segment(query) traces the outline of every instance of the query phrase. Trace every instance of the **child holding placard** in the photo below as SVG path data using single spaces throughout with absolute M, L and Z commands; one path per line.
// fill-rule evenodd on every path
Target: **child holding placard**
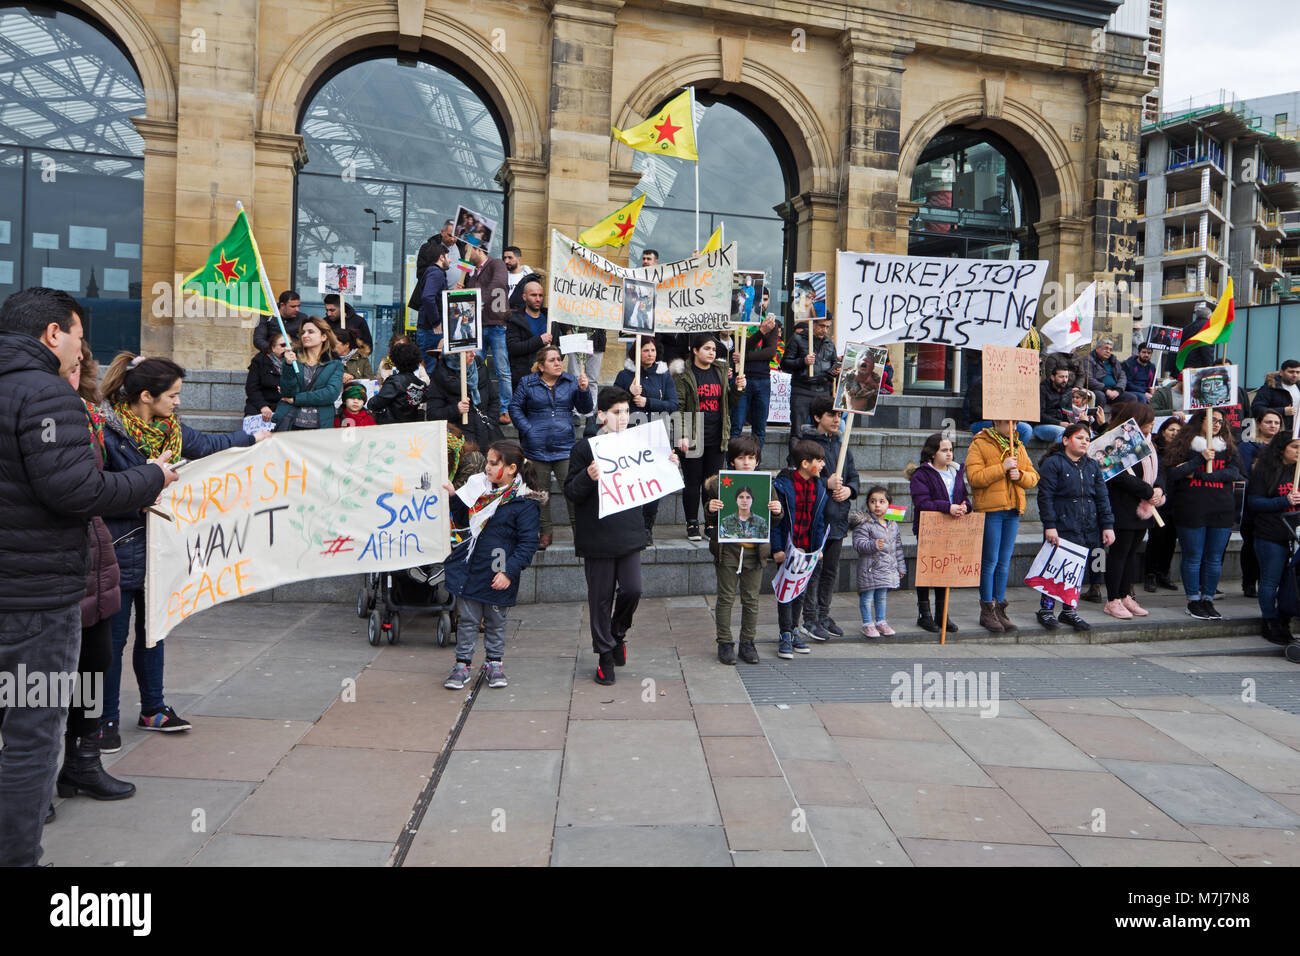
M 825 512 L 830 496 L 825 483 L 820 476 L 826 462 L 824 449 L 816 442 L 800 438 L 791 450 L 791 459 L 795 467 L 785 469 L 774 479 L 772 488 L 781 505 L 781 520 L 772 522 L 770 544 L 774 562 L 783 563 L 787 557 L 786 548 L 793 547 L 805 552 L 819 551 L 826 539 L 827 526 Z M 778 658 L 793 659 L 794 653 L 809 654 L 811 650 L 797 630 L 807 590 L 783 604 L 778 593 L 778 615 L 779 629 Z
M 719 496 L 719 475 L 707 478 L 704 484 L 706 532 L 714 559 L 717 581 L 717 598 L 715 617 L 719 662 L 733 666 L 737 661 L 736 645 L 732 641 L 731 616 L 736 596 L 739 591 L 742 612 L 739 659 L 751 664 L 759 664 L 759 658 L 755 646 L 759 601 L 763 566 L 772 556 L 770 543 L 744 544 L 719 542 L 718 517 L 724 503 Z M 759 457 L 758 441 L 751 436 L 742 435 L 731 439 L 728 445 L 727 456 L 730 470 L 755 472 Z M 781 502 L 773 496 L 769 501 L 768 511 L 778 518 L 782 513 Z
M 859 556 L 856 576 L 862 620 L 862 632 L 865 637 L 892 636 L 895 632 L 886 621 L 887 590 L 900 587 L 906 575 L 905 555 L 897 523 L 886 520 L 885 514 L 892 502 L 887 488 L 878 485 L 870 488 L 867 495 L 868 515 L 858 511 L 850 512 L 848 521 L 853 530 L 853 545 Z

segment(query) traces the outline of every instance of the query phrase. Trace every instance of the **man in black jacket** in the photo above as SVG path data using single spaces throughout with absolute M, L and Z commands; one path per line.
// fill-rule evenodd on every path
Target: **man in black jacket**
M 1283 362 L 1279 372 L 1266 375 L 1264 384 L 1258 389 L 1250 406 L 1250 414 L 1257 419 L 1267 412 L 1275 412 L 1282 416 L 1284 421 L 1284 430 L 1289 433 L 1293 433 L 1294 417 L 1297 405 L 1300 404 L 1300 361 L 1289 359 Z
M 346 328 L 355 334 L 359 342 L 363 342 L 369 353 L 373 353 L 374 344 L 372 335 L 366 322 L 353 308 L 350 302 L 344 303 L 346 314 Z M 325 318 L 337 334 L 343 326 L 339 314 L 340 295 L 331 293 L 324 296 Z
M 288 336 L 291 340 L 296 338 L 301 320 L 299 313 L 300 307 L 300 296 L 295 290 L 286 290 L 278 297 L 278 310 Z M 281 329 L 274 315 L 263 316 L 254 330 L 254 346 L 257 351 L 264 351 L 268 348 L 270 332 Z
M 544 293 L 541 277 L 534 273 L 520 282 L 522 306 L 512 312 L 506 326 L 506 343 L 510 366 L 512 383 L 517 387 L 524 377 L 531 372 L 537 351 L 554 340 L 549 329 L 547 313 L 543 307 Z
M 76 671 L 81 637 L 80 599 L 84 596 L 89 569 L 88 523 L 91 516 L 128 513 L 150 504 L 177 475 L 161 461 L 118 473 L 102 472 L 96 465 L 83 402 L 61 375 L 70 372 L 80 358 L 82 337 L 81 307 L 65 292 L 33 287 L 9 296 L 0 310 L 0 500 L 5 504 L 0 510 L 0 674 L 44 674 L 51 692 L 40 699 L 26 695 L 30 682 L 18 687 L 18 701 L 0 701 L 5 750 L 0 765 L 0 866 L 36 866 L 41 855 L 40 836 L 52 794 L 69 703 L 57 690 Z
M 791 374 L 791 405 L 790 448 L 799 439 L 802 426 L 809 423 L 809 412 L 812 402 L 819 397 L 831 398 L 835 376 L 841 371 L 834 340 L 830 337 L 831 321 L 830 316 L 813 320 L 813 349 L 809 350 L 809 337 L 806 325 L 798 326 L 788 341 L 781 362 L 781 369 Z

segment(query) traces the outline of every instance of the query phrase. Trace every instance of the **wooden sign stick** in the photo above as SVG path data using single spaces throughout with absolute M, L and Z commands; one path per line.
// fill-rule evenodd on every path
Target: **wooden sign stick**
M 941 645 L 946 645 L 946 628 L 948 617 L 948 609 L 950 588 L 946 587 L 943 590 L 943 597 L 940 628 L 940 641 Z
M 839 453 L 836 467 L 835 476 L 842 478 L 845 465 L 849 449 L 849 443 L 851 432 L 856 415 L 850 413 L 845 424 L 842 439 L 841 447 Z
M 639 389 L 641 382 L 641 370 L 642 366 L 641 357 L 641 336 L 638 332 L 635 337 L 635 356 L 634 361 L 635 365 L 634 374 L 634 383 Z
M 1212 439 L 1213 417 L 1213 408 L 1207 408 L 1205 411 L 1205 437 L 1207 449 L 1213 451 Z M 1213 461 L 1206 461 L 1205 471 L 1209 473 L 1213 471 Z
M 748 335 L 747 334 L 747 327 L 742 327 L 738 330 L 739 340 L 738 353 L 739 357 L 736 366 L 736 372 L 738 376 L 744 376 L 745 355 Z
M 468 401 L 467 372 L 467 366 L 468 352 L 461 352 L 461 379 L 460 383 L 461 389 L 461 401 Z M 468 413 L 462 415 L 462 424 L 468 424 Z
M 1153 517 L 1158 527 L 1164 528 L 1165 524 L 1158 511 L 1153 509 Z M 1127 467 L 1126 471 L 1130 476 L 1137 477 L 1132 467 Z M 1300 461 L 1297 464 L 1297 474 L 1300 474 Z

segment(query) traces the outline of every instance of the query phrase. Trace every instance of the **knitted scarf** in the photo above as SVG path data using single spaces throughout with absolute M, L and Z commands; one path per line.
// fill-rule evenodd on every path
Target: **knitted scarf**
M 478 474 L 470 478 L 457 494 L 466 503 L 472 498 L 474 503 L 469 505 L 468 526 L 461 528 L 452 526 L 451 535 L 453 547 L 462 543 L 468 535 L 472 540 L 465 560 L 471 556 L 481 530 L 500 506 L 512 500 L 525 490 L 521 476 L 517 475 L 510 485 L 502 487 L 494 487 L 485 474 Z
M 102 450 L 104 446 L 103 432 L 104 422 L 103 414 L 99 407 L 92 403 L 88 402 L 84 399 L 81 399 L 87 415 L 89 427 L 93 441 L 97 443 Z
M 455 476 L 458 471 L 460 458 L 465 441 L 464 437 L 447 434 L 447 443 L 449 455 L 449 478 L 454 481 Z
M 181 458 L 182 438 L 180 423 L 174 415 L 165 419 L 160 419 L 147 423 L 133 412 L 126 400 L 121 400 L 112 406 L 122 423 L 128 435 L 140 451 L 149 459 L 157 458 L 164 450 L 172 451 L 171 459 L 175 460 Z

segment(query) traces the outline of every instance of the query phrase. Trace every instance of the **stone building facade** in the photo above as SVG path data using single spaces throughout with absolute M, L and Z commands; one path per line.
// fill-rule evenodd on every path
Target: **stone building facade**
M 1027 167 L 1038 193 L 1037 254 L 1053 263 L 1049 279 L 1128 280 L 1135 267 L 1137 165 L 1142 102 L 1150 88 L 1141 41 L 1104 30 L 1118 0 L 1055 0 L 1051 2 L 919 0 L 904 4 L 857 0 L 810 4 L 796 0 L 627 2 L 623 0 L 476 0 L 461 4 L 399 0 L 76 0 L 75 6 L 113 35 L 129 54 L 144 85 L 147 109 L 134 123 L 144 138 L 142 351 L 172 355 L 186 367 L 235 369 L 247 364 L 251 320 L 155 315 L 149 290 L 194 269 L 229 227 L 236 199 L 248 208 L 273 287 L 286 288 L 293 273 L 295 178 L 307 157 L 298 126 L 306 98 L 337 63 L 371 47 L 437 57 L 475 79 L 504 123 L 506 159 L 499 175 L 509 197 L 506 234 L 530 262 L 544 267 L 550 227 L 573 234 L 629 199 L 637 180 L 631 151 L 610 137 L 610 126 L 632 126 L 685 85 L 744 99 L 770 118 L 795 161 L 797 186 L 787 198 L 795 236 L 793 269 L 832 268 L 835 249 L 907 253 L 909 225 L 918 209 L 910 184 L 919 156 L 936 134 L 953 127 L 990 131 L 1012 146 Z M 1099 322 L 1124 335 L 1128 318 L 1114 313 Z

